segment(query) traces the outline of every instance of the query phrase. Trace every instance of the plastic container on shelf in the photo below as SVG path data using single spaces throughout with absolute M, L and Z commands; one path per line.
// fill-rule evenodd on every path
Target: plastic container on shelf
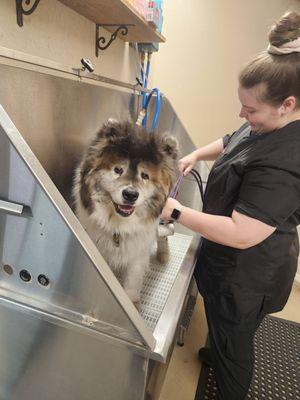
M 148 0 L 132 0 L 131 2 L 134 8 L 145 18 L 148 10 Z
M 146 20 L 151 24 L 160 32 L 162 31 L 163 18 L 162 11 L 162 0 L 154 0 L 148 2 L 148 7 L 146 15 Z

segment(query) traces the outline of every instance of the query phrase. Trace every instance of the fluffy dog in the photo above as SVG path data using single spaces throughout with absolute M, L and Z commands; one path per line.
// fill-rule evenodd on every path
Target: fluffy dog
M 73 191 L 77 216 L 95 243 L 108 264 L 120 281 L 129 298 L 138 306 L 145 272 L 149 264 L 150 252 L 156 238 L 156 233 L 162 208 L 173 185 L 178 171 L 177 166 L 178 143 L 174 137 L 164 134 L 148 133 L 143 129 L 128 122 L 120 122 L 110 119 L 102 128 L 90 145 L 76 171 L 75 182 Z

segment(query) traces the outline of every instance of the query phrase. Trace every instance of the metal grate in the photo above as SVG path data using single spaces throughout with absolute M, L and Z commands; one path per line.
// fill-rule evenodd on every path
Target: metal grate
M 300 400 L 300 324 L 293 322 L 280 319 L 275 317 L 267 316 L 263 321 L 255 336 L 255 364 L 254 373 L 251 386 L 245 400 Z M 217 398 L 217 388 L 213 369 L 208 367 L 202 367 L 199 383 L 195 400 L 212 400 Z
M 161 314 L 170 292 L 188 249 L 191 243 L 193 237 L 186 235 L 176 233 L 176 234 L 168 238 L 170 253 L 169 261 L 164 265 L 159 263 L 156 258 L 156 245 L 153 249 L 150 262 L 150 267 L 144 279 L 143 288 L 141 292 L 141 309 L 140 314 L 149 328 L 153 331 Z

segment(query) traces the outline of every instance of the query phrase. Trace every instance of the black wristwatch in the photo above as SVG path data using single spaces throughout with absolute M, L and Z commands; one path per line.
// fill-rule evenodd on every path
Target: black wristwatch
M 171 214 L 171 216 L 172 220 L 176 220 L 176 222 L 179 218 L 181 214 L 181 210 L 180 210 L 176 208 L 174 208 Z

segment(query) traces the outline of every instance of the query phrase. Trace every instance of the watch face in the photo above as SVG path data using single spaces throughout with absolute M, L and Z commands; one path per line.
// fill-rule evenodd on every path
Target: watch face
M 178 209 L 174 208 L 171 214 L 171 218 L 175 220 L 177 220 L 179 217 L 181 213 Z

